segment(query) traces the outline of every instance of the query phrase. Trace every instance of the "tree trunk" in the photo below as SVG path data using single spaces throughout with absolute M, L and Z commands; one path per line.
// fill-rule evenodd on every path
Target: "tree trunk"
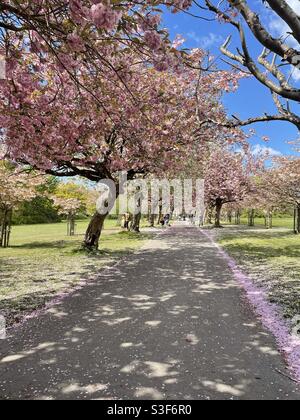
M 0 243 L 0 247 L 3 247 L 4 245 L 4 234 L 5 230 L 6 216 L 6 211 L 4 210 L 2 215 L 1 226 L 1 232 Z
M 137 213 L 139 214 L 134 215 L 130 230 L 133 232 L 140 233 L 140 227 L 141 217 L 142 217 L 141 213 Z
M 223 205 L 222 200 L 218 199 L 216 201 L 216 211 L 215 222 L 215 226 L 216 228 L 220 228 L 221 226 L 221 215 L 222 207 Z
M 213 214 L 213 208 L 211 207 L 209 207 L 206 212 L 207 214 L 207 223 L 209 224 L 213 224 L 212 220 Z
M 272 220 L 272 213 L 269 211 L 267 211 L 265 215 L 265 225 L 266 229 L 272 229 L 273 225 Z
M 75 221 L 74 217 L 70 216 L 68 219 L 67 226 L 67 235 L 70 236 L 74 236 L 75 234 Z
M 239 210 L 238 209 L 235 213 L 235 225 L 240 225 L 241 223 L 241 214 Z
M 1 225 L 0 247 L 8 248 L 9 244 L 11 231 L 12 213 L 12 209 L 5 209 L 3 212 L 2 220 Z
M 13 209 L 9 210 L 7 224 L 7 234 L 6 243 L 6 247 L 9 247 L 10 241 L 11 230 L 12 220 L 13 210 L 11 210 Z
M 253 209 L 249 211 L 248 214 L 248 224 L 250 227 L 254 227 L 255 225 L 255 210 Z
M 232 223 L 232 211 L 228 211 L 227 215 L 228 221 L 231 225 Z
M 300 204 L 298 204 L 294 211 L 294 230 L 295 234 L 299 234 L 300 232 Z
M 155 215 L 153 214 L 151 214 L 149 219 L 150 225 L 150 227 L 154 227 L 155 225 Z
M 159 213 L 157 221 L 157 225 L 159 225 L 163 216 L 162 211 L 162 205 L 159 205 Z
M 109 213 L 103 214 L 105 215 L 97 213 L 95 213 L 91 220 L 86 232 L 84 243 L 84 247 L 90 250 L 98 250 L 99 247 L 99 243 L 104 224 L 106 218 L 108 214 Z

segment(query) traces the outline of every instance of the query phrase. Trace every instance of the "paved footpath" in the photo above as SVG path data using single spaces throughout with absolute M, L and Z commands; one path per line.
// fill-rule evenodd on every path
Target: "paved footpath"
M 0 399 L 204 399 L 300 399 L 296 384 L 276 371 L 286 372 L 284 363 L 276 348 L 273 337 L 263 329 L 248 306 L 226 263 L 208 240 L 198 229 L 185 226 L 175 226 L 166 233 L 151 241 L 137 254 L 131 255 L 125 263 L 99 274 L 99 278 L 43 315 L 29 321 L 14 331 L 13 336 L 5 341 L 0 341 Z

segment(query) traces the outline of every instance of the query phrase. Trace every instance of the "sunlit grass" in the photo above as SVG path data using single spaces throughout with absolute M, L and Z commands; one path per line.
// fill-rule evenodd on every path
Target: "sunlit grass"
M 293 229 L 294 223 L 294 221 L 292 217 L 273 217 L 273 226 L 274 228 L 278 227 L 290 229 Z M 260 218 L 256 217 L 258 218 L 255 218 L 255 225 L 258 226 L 264 226 L 265 224 L 265 219 L 261 217 Z M 246 218 L 242 218 L 241 220 L 242 224 L 247 225 L 248 221 Z
M 276 228 L 284 228 L 293 230 L 294 226 L 294 221 L 293 217 L 285 216 L 284 217 L 274 216 L 273 219 L 273 227 Z M 256 217 L 255 220 L 255 226 L 258 227 L 265 227 L 265 219 L 262 217 Z M 247 226 L 248 224 L 248 218 L 244 215 L 241 219 L 241 226 Z M 231 224 L 227 221 L 226 220 L 222 220 L 222 225 L 227 226 L 229 225 L 234 226 L 234 223 L 231 223 Z M 233 220 L 234 221 L 234 217 Z

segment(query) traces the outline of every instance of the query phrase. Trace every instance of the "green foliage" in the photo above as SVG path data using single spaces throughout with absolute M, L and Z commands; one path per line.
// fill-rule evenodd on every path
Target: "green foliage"
M 48 196 L 54 193 L 58 186 L 60 182 L 56 177 L 48 177 L 45 183 L 37 187 L 37 190 L 40 194 L 32 200 L 28 202 L 24 202 L 19 205 L 17 209 L 14 210 L 12 222 L 14 225 L 31 224 L 37 224 L 56 223 L 61 221 L 61 216 L 59 216 L 57 209 L 54 208 L 52 201 Z
M 95 199 L 90 197 L 91 191 L 87 186 L 79 184 L 75 182 L 70 182 L 66 183 L 62 182 L 55 177 L 49 177 L 45 183 L 37 188 L 37 189 L 40 194 L 30 202 L 23 202 L 14 211 L 12 223 L 15 225 L 26 225 L 56 223 L 62 221 L 63 217 L 59 213 L 58 209 L 54 204 L 51 196 L 55 195 L 58 197 L 67 199 L 74 198 L 80 200 L 82 203 L 82 207 L 80 212 L 76 217 L 77 220 L 81 220 L 93 213 L 89 211 L 89 208 Z
M 29 202 L 25 202 L 20 205 L 17 210 L 14 211 L 12 223 L 16 225 L 28 224 L 32 224 L 55 223 L 61 221 L 61 216 L 59 216 L 57 211 L 54 207 L 52 202 L 49 198 L 38 196 Z
M 37 188 L 38 192 L 43 193 L 48 193 L 50 194 L 55 192 L 55 191 L 58 187 L 60 183 L 59 179 L 53 176 L 49 176 L 46 181 L 45 183 L 38 187 Z
M 67 183 L 60 183 L 56 188 L 54 192 L 57 197 L 65 199 L 76 199 L 82 202 L 82 205 L 85 210 L 88 193 L 88 191 L 85 187 L 74 182 L 69 182 Z

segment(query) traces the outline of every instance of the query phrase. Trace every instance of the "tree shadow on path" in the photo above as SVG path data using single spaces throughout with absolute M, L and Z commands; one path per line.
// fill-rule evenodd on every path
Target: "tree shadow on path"
M 300 399 L 295 384 L 277 371 L 286 373 L 283 360 L 276 350 L 274 340 L 262 327 L 249 308 L 226 263 L 217 253 L 216 249 L 196 228 L 175 227 L 151 242 L 139 253 L 128 257 L 126 261 L 100 274 L 96 280 L 49 310 L 46 314 L 28 322 L 14 331 L 12 337 L 0 343 L 0 399 L 234 399 Z

